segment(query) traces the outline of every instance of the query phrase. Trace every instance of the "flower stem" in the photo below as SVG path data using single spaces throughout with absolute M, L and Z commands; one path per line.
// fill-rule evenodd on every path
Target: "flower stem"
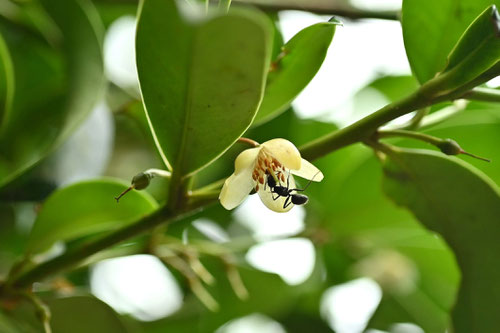
M 376 133 L 376 138 L 403 137 L 419 140 L 433 145 L 439 149 L 446 155 L 457 155 L 461 154 L 469 156 L 486 162 L 490 162 L 490 160 L 476 155 L 468 152 L 462 149 L 457 142 L 451 139 L 443 139 L 425 134 L 422 133 L 403 130 L 381 130 Z
M 406 137 L 426 142 L 432 145 L 439 145 L 443 140 L 439 138 L 418 132 L 409 131 L 405 130 L 381 130 L 377 132 L 376 136 L 379 138 L 402 137 Z
M 470 99 L 468 100 L 473 100 L 491 102 L 500 102 L 500 90 L 496 89 L 488 88 L 484 88 L 478 87 L 473 89 L 467 93 L 463 95 L 463 98 Z
M 443 108 L 426 116 L 421 122 L 419 128 L 427 128 L 438 124 L 454 116 L 464 110 L 468 104 L 468 101 L 463 99 L 456 100 L 452 105 Z
M 35 308 L 37 314 L 42 324 L 45 333 L 51 333 L 52 331 L 50 324 L 51 314 L 49 307 L 37 296 L 33 293 L 29 291 L 25 291 L 20 294 L 31 303 Z
M 482 84 L 499 75 L 500 71 L 500 63 L 498 63 L 479 76 L 461 86 L 456 86 L 455 80 L 456 72 L 454 69 L 435 77 L 424 84 L 414 93 L 400 100 L 387 105 L 355 123 L 330 134 L 317 139 L 299 148 L 304 158 L 310 160 L 324 156 L 329 153 L 354 143 L 366 140 L 376 132 L 379 127 L 401 116 L 413 111 L 424 108 L 442 101 L 460 99 L 478 85 Z
M 248 138 L 242 137 L 241 136 L 238 140 L 238 142 L 247 144 L 253 147 L 258 147 L 260 144 L 258 142 Z

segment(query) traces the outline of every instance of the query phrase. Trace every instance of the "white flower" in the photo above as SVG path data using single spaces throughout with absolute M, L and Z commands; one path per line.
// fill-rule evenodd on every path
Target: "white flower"
M 270 209 L 276 212 L 285 212 L 290 210 L 294 205 L 287 196 L 280 196 L 268 186 L 267 177 L 273 177 L 276 182 L 276 185 L 295 189 L 296 187 L 294 179 L 292 175 L 319 182 L 323 179 L 323 175 L 320 170 L 306 160 L 301 158 L 300 152 L 290 141 L 280 138 L 267 141 L 255 148 L 248 149 L 239 154 L 235 161 L 235 171 L 225 182 L 220 194 L 219 199 L 223 207 L 229 210 L 241 204 L 253 189 L 258 193 L 263 203 Z M 299 194 L 300 192 L 293 191 L 291 194 Z

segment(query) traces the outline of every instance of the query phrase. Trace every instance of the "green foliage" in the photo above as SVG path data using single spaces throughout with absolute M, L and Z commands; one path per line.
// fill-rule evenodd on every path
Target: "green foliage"
M 446 67 L 440 75 L 447 83 L 440 89 L 452 90 L 468 84 L 476 79 L 481 80 L 481 76 L 486 73 L 491 69 L 497 67 L 500 63 L 500 15 L 494 5 L 487 8 L 469 27 L 455 46 L 448 58 L 448 63 Z
M 272 316 L 277 315 L 281 312 L 292 306 L 298 292 L 286 284 L 276 275 L 258 271 L 250 268 L 242 268 L 241 271 L 242 280 L 247 288 L 251 297 L 247 300 L 241 300 L 237 298 L 227 281 L 227 277 L 218 270 L 217 280 L 225 283 L 219 283 L 209 289 L 220 304 L 222 311 L 215 312 L 211 312 L 204 308 L 197 306 L 198 301 L 192 298 L 186 300 L 185 306 L 175 315 L 169 318 L 150 323 L 145 323 L 146 332 L 151 333 L 169 331 L 178 331 L 193 332 L 197 331 L 212 332 L 232 318 L 236 318 L 255 313 L 259 313 Z M 201 331 L 198 327 L 202 327 Z
M 319 23 L 308 27 L 299 32 L 288 42 L 282 47 L 281 51 L 271 64 L 270 72 L 267 78 L 267 83 L 264 96 L 254 123 L 259 123 L 264 122 L 284 111 L 288 108 L 295 97 L 303 90 L 316 74 L 322 65 L 335 32 L 336 25 L 339 25 L 338 21 L 331 22 Z
M 384 167 L 385 178 L 384 187 L 387 194 L 398 204 L 409 208 L 426 227 L 442 235 L 454 252 L 462 273 L 461 286 L 453 312 L 453 324 L 455 332 L 495 332 L 500 325 L 496 309 L 500 308 L 500 294 L 497 286 L 500 276 L 495 253 L 500 253 L 500 248 L 498 240 L 500 236 L 497 224 L 500 211 L 500 191 L 493 182 L 477 170 L 462 162 L 435 152 L 412 150 L 400 150 L 388 153 L 389 161 Z
M 6 41 L 13 63 L 13 79 L 6 82 L 8 91 L 14 91 L 11 109 L 7 112 L 9 116 L 2 124 L 2 131 L 0 135 L 0 186 L 3 186 L 36 164 L 62 142 L 90 112 L 101 95 L 104 86 L 101 44 L 101 29 L 95 15 L 95 10 L 89 2 L 74 0 L 66 1 L 42 0 L 36 14 L 46 21 L 51 22 L 48 28 L 31 34 L 17 27 L 13 29 L 6 24 L 0 24 L 0 30 Z M 51 48 L 44 39 L 45 34 L 49 35 L 49 41 L 57 46 Z
M 135 49 L 140 91 L 112 85 L 104 92 L 101 22 L 107 27 L 117 18 L 134 13 L 137 5 L 85 0 L 34 0 L 0 5 L 0 188 L 0 332 L 41 332 L 40 299 L 52 309 L 52 332 L 213 332 L 230 320 L 259 312 L 282 324 L 287 332 L 332 331 L 319 309 L 326 289 L 359 277 L 370 277 L 382 288 L 383 296 L 366 328 L 390 331 L 394 323 L 411 321 L 427 332 L 496 332 L 500 324 L 496 309 L 500 309 L 499 231 L 500 195 L 499 140 L 500 140 L 499 92 L 482 86 L 480 95 L 471 89 L 500 73 L 499 17 L 494 5 L 485 0 L 404 0 L 402 25 L 406 50 L 414 76 L 389 76 L 380 73 L 351 100 L 355 116 L 369 115 L 344 128 L 318 119 L 300 119 L 289 106 L 320 70 L 336 30 L 336 22 L 321 22 L 305 27 L 284 45 L 278 26 L 280 14 L 235 5 L 227 12 L 228 0 L 206 9 L 193 1 L 142 0 L 139 6 Z M 325 174 L 323 182 L 308 184 L 305 229 L 296 236 L 309 239 L 315 245 L 315 269 L 306 282 L 297 286 L 287 285 L 279 276 L 250 268 L 244 259 L 248 249 L 261 242 L 241 222 L 247 217 L 225 210 L 216 203 L 224 179 L 234 171 L 235 159 L 252 142 L 236 140 L 242 136 L 261 142 L 280 137 L 290 140 Z M 140 253 L 155 255 L 168 267 L 185 295 L 181 309 L 166 317 L 149 323 L 115 313 L 110 307 L 90 296 L 78 296 L 82 290 L 89 290 L 88 267 L 102 259 Z M 129 183 L 108 178 L 83 181 L 49 192 L 58 186 L 36 166 L 72 134 L 104 94 L 115 119 L 114 150 L 104 174 L 129 179 L 163 163 L 173 174 L 158 171 L 116 203 L 113 198 L 128 188 Z M 427 142 L 376 135 L 380 126 L 405 127 L 391 120 L 419 109 L 431 112 L 411 125 L 426 134 L 455 140 L 467 151 L 493 160 L 489 164 L 464 155 L 452 159 L 437 151 L 410 150 L 429 146 Z M 57 242 L 65 242 L 66 250 L 56 258 L 48 258 L 44 252 Z M 226 242 L 200 227 L 201 222 L 222 229 Z M 205 306 L 212 298 L 221 309 L 214 313 Z M 389 104 L 374 113 L 373 101 Z M 33 295 L 22 293 L 38 281 Z M 482 101 L 452 101 L 463 97 Z M 375 89 L 378 99 L 366 98 Z M 303 188 L 307 183 L 299 179 L 296 186 Z M 440 113 L 440 122 L 428 125 Z M 266 223 L 276 222 L 271 215 Z
M 146 109 L 158 147 L 167 166 L 175 169 L 179 175 L 186 175 L 203 167 L 227 150 L 250 125 L 255 115 L 263 92 L 265 76 L 268 67 L 271 37 L 271 27 L 265 15 L 252 11 L 232 11 L 227 15 L 214 14 L 207 18 L 182 17 L 174 1 L 149 0 L 142 3 L 137 34 L 137 59 L 140 83 Z
M 0 85 L 0 106 L 1 104 L 0 113 L 0 135 L 4 125 L 7 121 L 11 108 L 12 99 L 14 83 L 13 84 L 12 62 L 7 46 L 4 40 L 0 34 L 0 78 L 1 76 Z
M 500 16 L 496 7 L 493 5 L 484 10 L 482 14 L 478 16 L 466 30 L 448 57 L 447 67 L 443 71 L 449 71 L 466 59 L 470 58 L 470 64 L 477 63 L 478 58 L 484 58 L 488 59 L 491 65 L 496 63 L 499 58 L 497 50 L 500 44 Z
M 134 191 L 130 193 L 118 204 L 113 198 L 128 187 L 124 182 L 107 179 L 101 180 L 85 181 L 71 185 L 53 193 L 46 201 L 35 222 L 28 241 L 27 249 L 28 253 L 36 253 L 45 250 L 57 241 L 66 241 L 94 233 L 114 230 L 127 224 L 154 210 L 157 206 L 156 201 L 145 192 Z
M 428 81 L 447 66 L 447 58 L 464 32 L 474 19 L 482 13 L 493 2 L 489 0 L 470 0 L 466 1 L 444 0 L 437 1 L 431 0 L 404 0 L 402 18 L 403 34 L 407 56 L 414 74 L 421 83 Z M 499 7 L 500 1 L 492 1 Z M 476 41 L 482 40 L 479 36 L 475 36 Z M 456 55 L 465 55 L 460 53 Z
M 118 316 L 108 305 L 93 297 L 87 296 L 75 296 L 71 297 L 54 299 L 48 302 L 51 310 L 52 317 L 51 322 L 52 332 L 57 333 L 68 333 L 66 332 L 83 333 L 93 332 L 96 333 L 123 333 L 128 332 L 127 328 Z

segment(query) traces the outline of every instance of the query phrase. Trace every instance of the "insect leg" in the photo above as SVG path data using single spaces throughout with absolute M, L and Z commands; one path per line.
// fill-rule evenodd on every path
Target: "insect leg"
M 291 203 L 292 205 L 292 201 L 290 200 L 291 196 L 289 194 L 286 199 L 283 206 L 283 209 L 286 209 Z

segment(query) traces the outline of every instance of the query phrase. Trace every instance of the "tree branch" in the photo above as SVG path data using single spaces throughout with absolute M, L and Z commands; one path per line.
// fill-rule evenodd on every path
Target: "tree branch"
M 500 64 L 494 66 L 483 74 L 465 85 L 458 87 L 452 91 L 443 92 L 443 87 L 447 87 L 447 74 L 438 76 L 424 84 L 414 93 L 396 102 L 389 104 L 368 116 L 349 126 L 313 141 L 300 148 L 301 153 L 304 158 L 311 160 L 316 159 L 341 148 L 357 142 L 365 141 L 376 132 L 379 127 L 390 121 L 415 110 L 424 108 L 435 103 L 461 98 L 471 89 L 497 76 L 500 71 Z M 10 277 L 4 285 L 0 285 L 0 289 L 5 288 L 26 288 L 32 284 L 64 269 L 77 264 L 84 259 L 100 251 L 165 223 L 171 223 L 185 217 L 193 214 L 198 210 L 217 201 L 217 196 L 200 198 L 191 202 L 187 205 L 180 204 L 187 198 L 183 196 L 172 202 L 178 204 L 166 206 L 132 224 L 96 240 L 90 241 L 82 246 L 70 249 L 62 255 Z M 185 179 L 184 183 L 180 182 L 175 188 L 175 193 L 188 193 L 189 183 Z
M 398 11 L 373 11 L 361 9 L 334 1 L 327 2 L 326 4 L 319 4 L 309 0 L 304 0 L 298 5 L 297 1 L 288 3 L 268 0 L 233 0 L 233 4 L 248 5 L 253 5 L 266 12 L 275 12 L 285 10 L 296 10 L 305 11 L 321 15 L 334 15 L 355 20 L 360 19 L 372 19 L 395 20 L 399 20 L 400 14 Z M 104 3 L 126 3 L 133 4 L 138 3 L 138 0 L 95 0 Z M 211 0 L 210 2 L 214 4 L 218 4 L 218 0 Z
M 322 15 L 335 15 L 351 19 L 372 19 L 395 20 L 399 20 L 400 13 L 396 11 L 372 11 L 360 9 L 333 1 L 332 1 L 326 5 L 320 5 L 310 1 L 304 1 L 300 4 L 294 3 L 285 3 L 281 2 L 279 3 L 267 0 L 233 0 L 235 4 L 251 4 L 266 12 L 275 12 L 285 10 L 300 10 Z
M 70 249 L 62 255 L 38 265 L 30 269 L 10 278 L 5 284 L 4 288 L 27 288 L 33 283 L 44 279 L 64 269 L 75 265 L 84 259 L 100 251 L 153 228 L 164 223 L 171 223 L 182 218 L 195 213 L 198 207 L 192 207 L 189 211 L 174 213 L 164 207 L 159 209 L 151 214 L 144 217 L 134 223 L 96 240 L 89 241 L 81 246 Z
M 424 108 L 442 101 L 453 100 L 462 98 L 477 86 L 499 75 L 500 71 L 500 62 L 476 78 L 469 82 L 452 90 L 448 90 L 448 85 L 450 78 L 453 80 L 453 71 L 439 75 L 423 84 L 416 92 L 400 100 L 387 105 L 375 112 L 353 124 L 330 134 L 326 135 L 300 147 L 301 154 L 306 159 L 315 159 L 323 156 L 329 153 L 354 143 L 367 140 L 381 126 L 401 116 L 413 111 Z

